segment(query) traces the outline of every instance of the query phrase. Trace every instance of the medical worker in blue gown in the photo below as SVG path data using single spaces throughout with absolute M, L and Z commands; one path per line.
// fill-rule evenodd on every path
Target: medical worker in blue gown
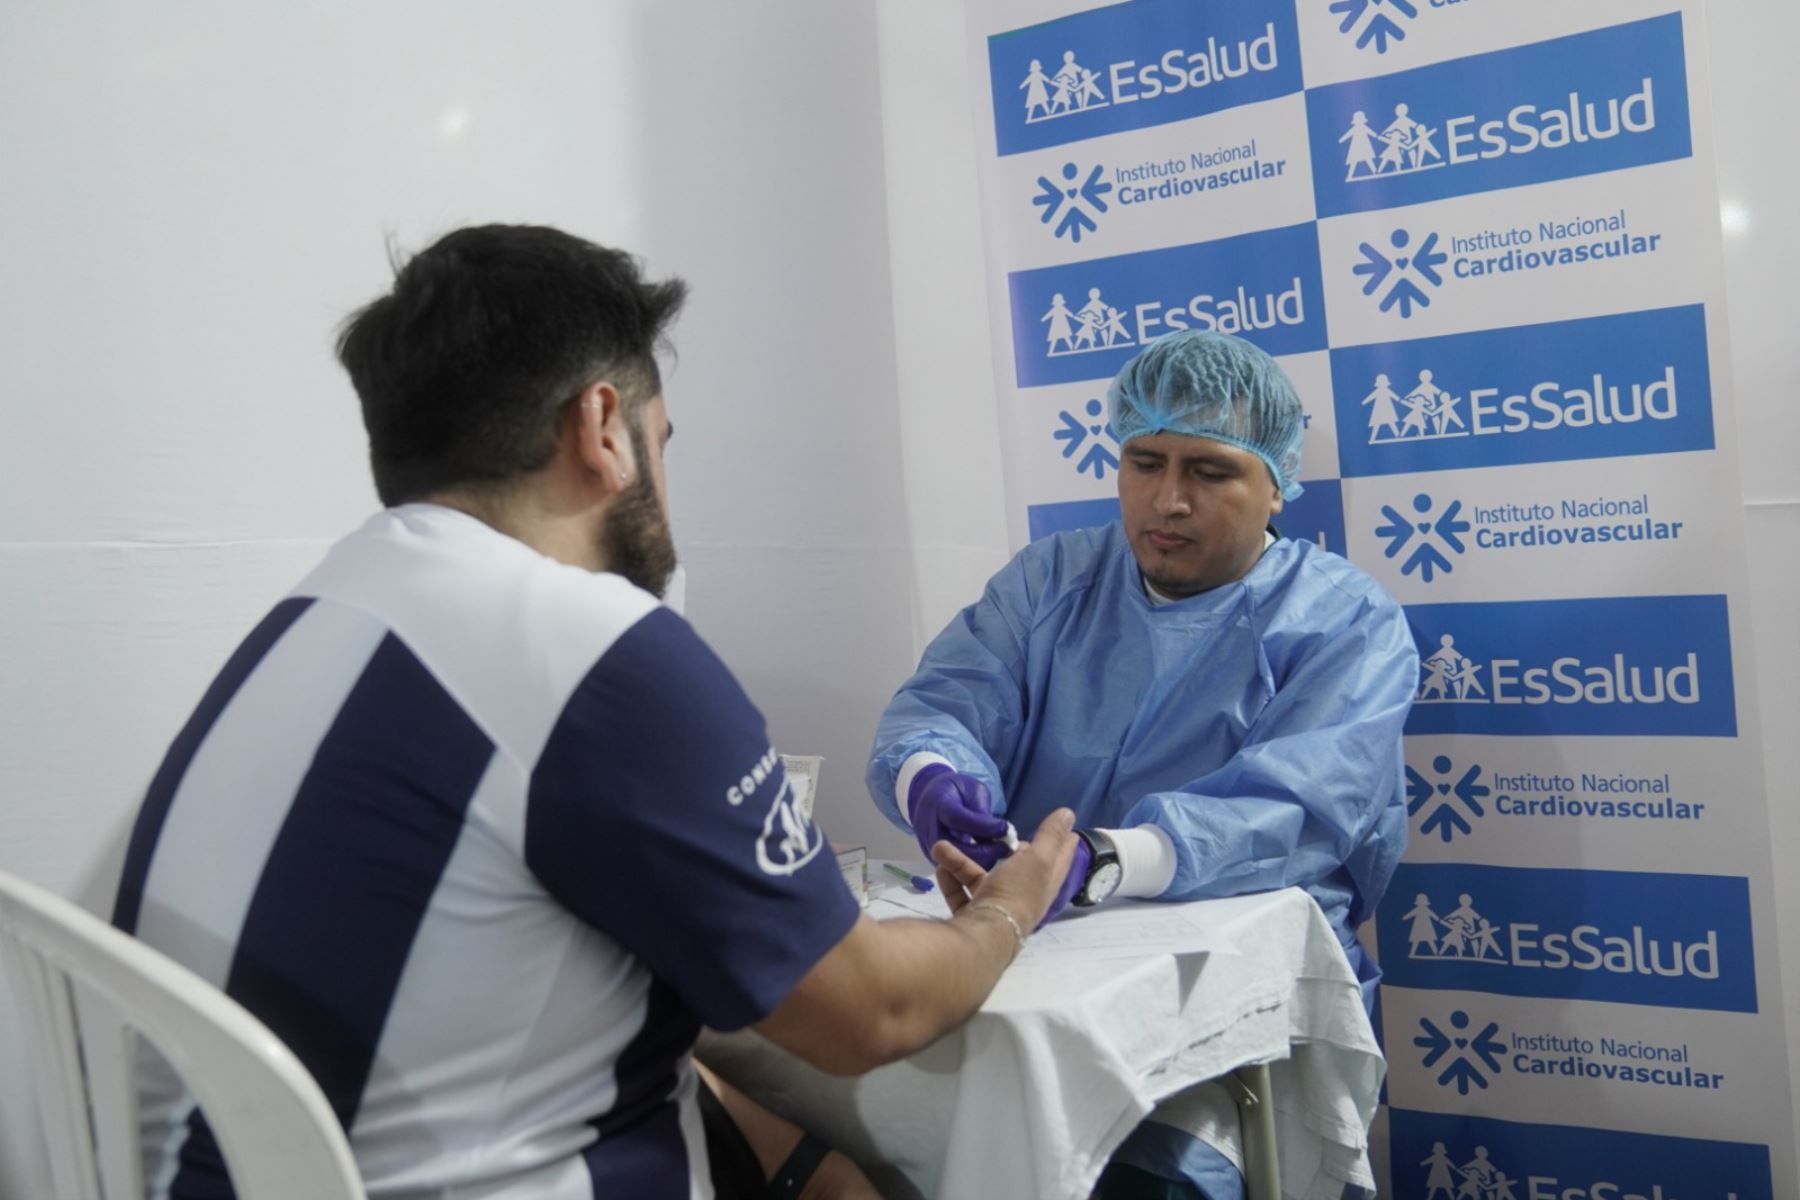
M 1307 541 L 1282 538 L 1270 521 L 1296 496 L 1304 417 L 1292 384 L 1269 356 L 1241 338 L 1188 330 L 1156 340 L 1123 368 L 1108 392 L 1110 422 L 1121 445 L 1120 522 L 1042 537 L 1021 551 L 933 641 L 880 720 L 866 779 L 880 807 L 928 847 L 944 838 L 987 867 L 1004 855 L 1004 822 L 1029 830 L 1055 807 L 1072 806 L 1083 843 L 1062 894 L 1078 906 L 1117 896 L 1189 901 L 1300 885 L 1314 897 L 1334 927 L 1372 1005 L 1377 968 L 1352 935 L 1383 895 L 1405 843 L 1401 731 L 1420 677 L 1415 647 L 1400 607 L 1361 569 Z M 1155 1194 L 1232 1196 L 1242 1185 L 1223 1158 L 1198 1144 L 1145 1146 L 1146 1124 L 1117 1157 L 1200 1186 Z

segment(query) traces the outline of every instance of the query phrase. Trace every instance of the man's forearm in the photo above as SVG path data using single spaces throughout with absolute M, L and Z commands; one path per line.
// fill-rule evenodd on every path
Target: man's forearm
M 820 1068 L 836 1074 L 857 1074 L 916 1052 L 973 1015 L 1018 952 L 1020 932 L 1027 931 L 1020 915 L 987 901 L 978 901 L 947 921 L 899 920 L 877 923 L 863 917 L 841 945 L 796 986 L 797 1003 L 785 1004 L 757 1026 L 764 1035 Z
M 794 986 L 784 1001 L 756 1026 L 765 1036 L 817 1067 L 838 1074 L 858 1074 L 916 1051 L 973 1015 L 1018 952 L 1026 936 L 1052 908 L 1069 873 L 1079 843 L 1072 831 L 1073 813 L 1066 808 L 1053 811 L 1019 849 L 989 872 L 946 841 L 933 846 L 939 881 L 954 916 L 948 921 L 904 920 L 879 924 L 864 915 Z
M 1027 931 L 1018 916 L 988 902 L 967 908 L 947 922 L 888 922 L 881 927 L 884 934 L 892 932 L 892 969 L 884 978 L 888 1025 L 898 1047 L 891 1056 L 898 1059 L 925 1046 L 974 1015 L 1022 946 L 1020 936 Z

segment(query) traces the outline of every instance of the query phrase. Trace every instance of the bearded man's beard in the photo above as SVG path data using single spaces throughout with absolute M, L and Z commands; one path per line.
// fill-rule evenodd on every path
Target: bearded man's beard
M 651 474 L 647 441 L 641 429 L 632 426 L 630 436 L 641 475 L 620 493 L 607 515 L 601 541 L 608 570 L 622 576 L 635 585 L 661 598 L 677 562 L 670 525 L 656 492 Z

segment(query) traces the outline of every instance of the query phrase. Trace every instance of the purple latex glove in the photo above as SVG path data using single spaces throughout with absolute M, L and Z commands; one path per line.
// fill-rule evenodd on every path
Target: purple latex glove
M 928 860 L 935 842 L 946 840 L 986 870 L 990 870 L 1010 853 L 1003 841 L 1008 823 L 992 814 L 990 791 L 982 781 L 955 771 L 946 764 L 935 763 L 920 770 L 911 781 L 907 809 L 917 839 Z
M 1079 840 L 1069 873 L 1057 895 L 1037 928 L 1041 928 L 1067 907 L 1086 879 L 1092 863 L 1092 853 L 1086 841 Z

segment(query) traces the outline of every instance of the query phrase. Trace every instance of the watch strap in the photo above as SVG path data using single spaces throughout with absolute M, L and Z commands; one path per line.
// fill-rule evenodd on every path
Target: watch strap
M 1088 847 L 1090 854 L 1087 872 L 1070 903 L 1080 907 L 1092 906 L 1106 897 L 1095 898 L 1091 895 L 1089 889 L 1094 879 L 1103 866 L 1119 863 L 1118 853 L 1110 838 L 1103 831 L 1076 829 L 1075 833 Z

